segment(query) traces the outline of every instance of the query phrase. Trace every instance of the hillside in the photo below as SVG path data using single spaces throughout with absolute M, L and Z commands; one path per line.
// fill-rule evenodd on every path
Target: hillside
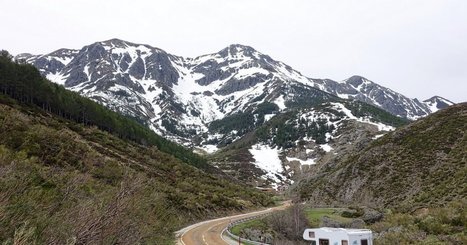
M 136 244 L 170 244 L 173 239 L 173 231 L 191 222 L 232 212 L 271 205 L 271 197 L 240 184 L 230 182 L 227 178 L 207 173 L 192 158 L 186 156 L 184 148 L 174 145 L 164 148 L 166 144 L 152 144 L 151 137 L 157 136 L 146 134 L 136 134 L 124 135 L 114 128 L 104 126 L 97 121 L 95 115 L 108 115 L 107 119 L 117 124 L 122 122 L 139 129 L 131 120 L 119 117 L 94 102 L 88 107 L 104 114 L 87 114 L 85 122 L 73 116 L 75 112 L 66 110 L 70 105 L 68 100 L 58 96 L 67 96 L 71 93 L 56 85 L 50 85 L 44 80 L 35 80 L 37 71 L 32 66 L 12 64 L 4 55 L 0 59 L 0 165 L 0 243 L 45 244 Z M 63 107 L 56 103 L 42 104 L 40 99 L 44 88 L 50 89 L 46 95 L 49 102 L 60 101 Z M 90 101 L 72 93 L 74 102 Z M 26 81 L 32 87 L 24 86 Z
M 386 135 L 370 144 L 367 148 L 331 165 L 325 166 L 311 176 L 297 184 L 295 190 L 301 198 L 315 204 L 347 204 L 364 205 L 382 208 L 396 208 L 402 210 L 414 210 L 421 207 L 434 207 L 441 206 L 451 201 L 465 199 L 467 194 L 467 168 L 466 164 L 467 152 L 467 140 L 466 136 L 467 122 L 467 104 L 463 103 L 449 107 L 425 118 L 421 119 Z
M 396 128 L 406 124 L 409 121 L 392 115 L 379 108 L 360 102 L 334 98 L 324 102 L 317 102 L 311 106 L 300 106 L 293 110 L 283 113 L 278 113 L 273 104 L 262 104 L 259 110 L 241 114 L 237 114 L 220 121 L 215 121 L 215 127 L 211 124 L 216 134 L 211 136 L 211 144 L 225 146 L 209 157 L 219 168 L 241 180 L 263 187 L 290 184 L 320 167 L 333 164 L 336 160 L 340 159 L 353 152 L 361 150 L 375 139 Z
M 123 139 L 131 140 L 140 144 L 157 146 L 159 150 L 175 156 L 183 161 L 202 169 L 207 170 L 214 170 L 204 159 L 193 153 L 189 150 L 158 135 L 146 127 L 135 121 L 134 118 L 126 117 L 112 111 L 97 103 L 74 92 L 68 91 L 62 86 L 53 83 L 42 77 L 37 69 L 30 65 L 13 63 L 6 50 L 0 57 L 0 91 L 4 94 L 22 102 L 33 104 L 40 107 L 45 111 L 70 120 L 90 126 L 96 126 L 100 129 L 111 133 Z

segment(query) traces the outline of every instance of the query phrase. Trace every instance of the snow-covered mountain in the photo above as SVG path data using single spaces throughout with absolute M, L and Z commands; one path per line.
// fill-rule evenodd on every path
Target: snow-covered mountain
M 160 49 L 148 45 L 136 44 L 117 39 L 112 39 L 87 45 L 80 50 L 61 49 L 45 55 L 20 54 L 15 58 L 35 65 L 50 80 L 102 103 L 111 108 L 138 119 L 160 133 L 176 135 L 186 138 L 201 132 L 205 132 L 209 123 L 233 113 L 242 111 L 256 103 L 264 101 L 274 101 L 281 109 L 285 109 L 288 102 L 293 102 L 294 96 L 289 89 L 294 86 L 325 96 L 311 88 L 316 88 L 342 98 L 353 98 L 379 107 L 397 116 L 414 119 L 424 116 L 453 103 L 439 97 L 439 107 L 432 107 L 432 100 L 421 102 L 416 99 L 411 99 L 359 76 L 355 76 L 340 82 L 327 79 L 310 79 L 287 65 L 257 51 L 251 47 L 240 45 L 232 45 L 214 54 L 203 55 L 195 58 L 186 58 L 170 54 Z
M 360 76 L 354 76 L 343 81 L 309 78 L 285 64 L 257 51 L 251 47 L 235 44 L 227 47 L 216 53 L 190 58 L 170 54 L 161 49 L 142 44 L 137 44 L 117 39 L 112 39 L 85 46 L 79 50 L 61 49 L 45 55 L 20 54 L 14 58 L 18 61 L 33 64 L 41 73 L 52 81 L 101 103 L 118 112 L 134 118 L 167 138 L 211 152 L 240 140 L 242 142 L 253 133 L 258 136 L 266 127 L 273 140 L 278 139 L 282 144 L 264 139 L 258 139 L 242 146 L 246 150 L 239 156 L 246 156 L 239 164 L 257 164 L 258 176 L 272 176 L 270 170 L 261 168 L 261 160 L 251 157 L 259 152 L 279 152 L 283 166 L 289 162 L 302 163 L 321 162 L 312 152 L 314 148 L 325 150 L 348 144 L 344 139 L 355 140 L 359 138 L 350 133 L 343 137 L 341 131 L 331 131 L 326 135 L 311 135 L 297 138 L 293 135 L 284 136 L 278 125 L 271 129 L 267 123 L 279 122 L 291 126 L 283 130 L 292 132 L 294 127 L 314 128 L 317 120 L 335 128 L 346 128 L 350 124 L 342 122 L 353 121 L 353 129 L 369 127 L 360 125 L 381 125 L 387 130 L 391 123 L 383 120 L 387 117 L 366 104 L 373 105 L 401 118 L 417 119 L 454 103 L 437 96 L 423 102 L 409 98 Z M 300 122 L 311 117 L 317 117 L 308 124 L 297 127 L 293 118 L 281 119 L 299 113 L 306 114 Z M 291 172 L 285 168 L 284 172 L 273 173 L 287 177 Z M 309 148 L 304 149 L 299 142 L 306 141 Z M 222 164 L 226 162 L 232 167 L 232 161 L 228 156 Z M 374 137 L 378 130 L 371 129 L 372 135 L 364 138 Z M 352 100 L 364 102 L 352 107 Z M 324 157 L 324 162 L 333 159 L 334 155 Z M 327 119 L 319 118 L 327 114 Z
M 195 58 L 185 58 L 169 54 L 162 50 L 145 45 L 135 44 L 116 39 L 94 43 L 84 47 L 79 51 L 62 49 L 47 55 L 37 55 L 21 54 L 16 59 L 33 64 L 48 78 L 53 81 L 122 113 L 138 119 L 163 135 L 188 139 L 193 136 L 207 131 L 207 125 L 211 122 L 265 101 L 274 101 L 282 109 L 286 108 L 286 102 L 303 95 L 293 90 L 302 90 L 307 91 L 306 99 L 317 97 L 322 99 L 332 95 L 313 89 L 313 83 L 307 78 L 283 63 L 274 60 L 250 47 L 239 45 L 232 45 L 214 54 L 205 55 Z
M 432 113 L 438 110 L 431 107 L 429 103 L 425 102 L 421 102 L 417 99 L 411 99 L 403 95 L 392 90 L 379 85 L 361 76 L 353 76 L 345 80 L 338 82 L 327 79 L 323 80 L 317 79 L 312 80 L 316 83 L 320 85 L 320 89 L 346 99 L 354 99 L 374 105 L 387 111 L 394 115 L 414 120 Z M 455 103 L 450 102 L 445 104 L 446 107 Z M 440 97 L 436 96 L 444 101 L 449 101 Z
M 424 101 L 423 101 L 429 108 L 432 113 L 452 105 L 455 104 L 455 103 L 439 96 L 434 96 L 432 97 Z

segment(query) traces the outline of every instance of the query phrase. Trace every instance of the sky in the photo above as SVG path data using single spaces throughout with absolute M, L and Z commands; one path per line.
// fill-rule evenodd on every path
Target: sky
M 0 0 L 0 49 L 5 49 L 14 54 L 24 53 L 43 54 L 62 48 L 80 48 L 93 42 L 116 38 L 157 47 L 176 55 L 191 57 L 216 52 L 231 44 L 241 44 L 251 46 L 257 50 L 287 64 L 310 78 L 329 78 L 335 80 L 343 80 L 353 75 L 360 75 L 412 98 L 427 99 L 436 94 L 456 102 L 467 102 L 467 0 L 325 0 L 177 0 L 153 1 L 131 0 Z

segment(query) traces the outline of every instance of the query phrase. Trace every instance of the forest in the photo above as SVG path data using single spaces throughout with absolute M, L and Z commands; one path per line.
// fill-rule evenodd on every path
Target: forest
M 173 155 L 183 161 L 201 169 L 208 170 L 212 169 L 205 159 L 193 153 L 189 150 L 177 144 L 167 140 L 158 135 L 151 130 L 132 119 L 121 115 L 108 109 L 101 105 L 87 98 L 82 97 L 78 93 L 67 90 L 62 86 L 51 82 L 41 76 L 40 72 L 33 66 L 28 64 L 20 64 L 13 61 L 11 55 L 3 49 L 0 53 L 0 93 L 8 96 L 22 103 L 32 104 L 38 106 L 48 113 L 52 113 L 66 119 L 89 126 L 95 126 L 102 130 L 106 131 L 123 139 L 132 141 L 143 145 L 152 146 L 156 146 L 159 150 Z

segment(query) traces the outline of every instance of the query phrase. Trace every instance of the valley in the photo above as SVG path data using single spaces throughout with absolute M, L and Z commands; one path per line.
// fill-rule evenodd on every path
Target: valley
M 301 228 L 320 226 L 359 227 L 373 228 L 381 245 L 397 238 L 402 243 L 416 238 L 422 241 L 461 244 L 465 237 L 460 231 L 465 225 L 465 148 L 466 103 L 456 104 L 437 96 L 423 102 L 411 99 L 359 76 L 338 82 L 327 79 L 312 79 L 284 64 L 247 46 L 232 45 L 218 53 L 194 58 L 183 58 L 149 46 L 113 39 L 86 46 L 80 50 L 62 49 L 47 55 L 19 55 L 13 58 L 3 51 L 0 62 L 0 119 L 1 201 L 2 205 L 0 239 L 8 244 L 17 239 L 38 243 L 144 243 L 173 244 L 175 231 L 194 223 L 177 233 L 181 244 L 218 244 L 225 228 L 234 220 L 264 212 L 273 213 L 248 226 L 248 235 L 264 233 L 277 244 L 299 244 Z M 292 207 L 270 208 L 283 198 L 294 199 Z M 317 218 L 312 213 L 318 206 L 337 210 Z

